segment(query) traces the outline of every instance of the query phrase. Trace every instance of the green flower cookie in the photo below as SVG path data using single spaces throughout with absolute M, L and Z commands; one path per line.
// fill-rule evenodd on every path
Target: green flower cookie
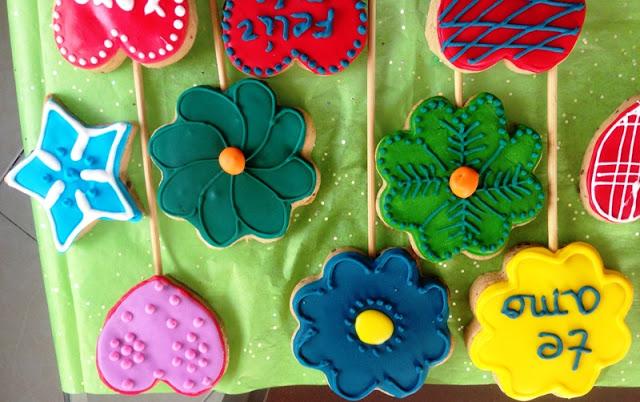
M 434 261 L 444 261 L 461 252 L 482 257 L 494 255 L 503 249 L 513 225 L 521 225 L 533 219 L 544 205 L 544 192 L 533 172 L 541 157 L 542 147 L 541 136 L 526 126 L 517 126 L 513 135 L 507 131 L 503 103 L 492 94 L 482 93 L 471 100 L 464 108 L 458 109 L 445 98 L 435 97 L 424 101 L 415 108 L 410 119 L 410 129 L 387 136 L 379 143 L 377 151 L 377 168 L 385 183 L 379 195 L 379 211 L 382 219 L 391 227 L 408 233 L 415 249 L 424 258 Z
M 315 167 L 304 158 L 307 127 L 304 117 L 294 109 L 277 107 L 275 95 L 267 85 L 259 81 L 250 79 L 238 82 L 223 93 L 210 87 L 194 87 L 184 92 L 178 100 L 176 121 L 157 130 L 150 140 L 149 148 L 152 159 L 163 173 L 158 195 L 159 204 L 163 211 L 172 216 L 185 219 L 195 226 L 203 239 L 214 247 L 227 247 L 247 235 L 263 239 L 275 239 L 283 236 L 288 227 L 292 208 L 313 198 L 318 179 Z

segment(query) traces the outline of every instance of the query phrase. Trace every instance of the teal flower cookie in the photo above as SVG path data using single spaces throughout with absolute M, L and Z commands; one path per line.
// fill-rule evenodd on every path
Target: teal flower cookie
M 382 139 L 377 148 L 377 168 L 385 183 L 377 199 L 380 218 L 392 228 L 408 233 L 414 248 L 422 257 L 434 261 L 447 260 L 460 253 L 478 257 L 489 257 L 495 255 L 504 247 L 513 226 L 525 224 L 533 219 L 543 207 L 545 196 L 542 186 L 533 173 L 541 158 L 542 146 L 540 135 L 527 127 L 518 124 L 513 132 L 508 132 L 503 103 L 491 94 L 483 93 L 470 100 L 464 108 L 457 108 L 444 98 L 436 97 L 421 102 L 412 112 L 408 130 L 397 132 Z
M 319 184 L 318 174 L 313 164 L 307 160 L 314 138 L 308 131 L 304 116 L 296 110 L 278 106 L 274 92 L 261 81 L 248 79 L 236 83 L 224 93 L 209 87 L 195 87 L 187 90 L 179 97 L 176 121 L 158 129 L 151 139 L 149 145 L 150 156 L 164 175 L 158 193 L 159 206 L 169 215 L 189 221 L 208 244 L 218 248 L 226 247 L 245 237 L 273 240 L 282 237 L 288 228 L 292 208 L 311 201 Z

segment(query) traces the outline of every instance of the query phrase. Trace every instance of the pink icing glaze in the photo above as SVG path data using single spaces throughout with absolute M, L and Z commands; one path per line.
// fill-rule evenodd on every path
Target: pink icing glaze
M 98 341 L 97 350 L 97 365 L 100 376 L 104 383 L 115 391 L 124 394 L 137 394 L 152 388 L 157 381 L 164 381 L 178 393 L 190 396 L 199 395 L 211 389 L 224 373 L 227 361 L 227 354 L 223 334 L 215 317 L 205 306 L 186 290 L 164 277 L 154 276 L 131 289 L 109 312 Z

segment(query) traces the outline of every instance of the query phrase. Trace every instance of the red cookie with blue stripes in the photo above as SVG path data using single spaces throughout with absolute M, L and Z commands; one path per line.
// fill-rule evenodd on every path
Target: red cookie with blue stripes
M 226 52 L 236 68 L 246 74 L 258 77 L 266 77 L 279 74 L 296 62 L 318 75 L 330 75 L 344 70 L 360 54 L 366 42 L 368 22 L 366 2 L 359 0 L 226 0 L 223 12 L 222 29 Z
M 566 59 L 576 44 L 584 22 L 586 13 L 585 0 L 435 0 L 431 2 L 426 33 L 430 48 L 445 62 L 457 70 L 464 72 L 476 72 L 483 71 L 502 61 L 515 71 L 526 73 L 540 73 L 550 70 Z

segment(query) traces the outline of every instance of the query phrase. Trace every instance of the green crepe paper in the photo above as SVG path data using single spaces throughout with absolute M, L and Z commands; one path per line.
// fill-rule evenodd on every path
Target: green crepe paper
M 268 245 L 249 240 L 222 251 L 206 248 L 190 224 L 161 216 L 162 256 L 167 274 L 188 285 L 205 299 L 223 320 L 230 349 L 229 368 L 216 389 L 228 393 L 240 393 L 260 388 L 298 384 L 324 384 L 322 373 L 298 365 L 289 349 L 296 323 L 289 311 L 290 292 L 301 279 L 318 273 L 331 250 L 348 246 L 366 248 L 366 176 L 365 172 L 366 58 L 364 54 L 344 72 L 330 77 L 319 77 L 297 67 L 269 81 L 283 106 L 304 108 L 312 117 L 318 134 L 313 157 L 323 176 L 319 193 L 313 204 L 296 210 L 289 231 L 282 240 Z M 599 222 L 584 211 L 577 194 L 583 153 L 596 129 L 624 100 L 639 93 L 637 27 L 640 22 L 640 1 L 590 1 L 586 25 L 575 51 L 559 69 L 559 224 L 561 245 L 577 240 L 589 242 L 599 249 L 607 266 L 621 269 L 640 288 L 637 245 L 640 240 L 640 224 L 614 225 Z M 148 218 L 139 223 L 100 222 L 65 254 L 55 252 L 44 211 L 37 205 L 33 207 L 54 340 L 63 390 L 69 393 L 108 393 L 98 376 L 95 364 L 96 340 L 108 309 L 130 288 L 152 274 Z M 45 95 L 51 92 L 89 124 L 137 119 L 130 61 L 110 74 L 97 74 L 72 68 L 57 52 L 50 26 L 53 0 L 7 0 L 23 137 L 26 152 L 34 147 L 39 131 L 41 109 Z M 453 97 L 453 74 L 429 51 L 423 33 L 428 1 L 402 0 L 378 1 L 378 83 L 377 132 L 378 138 L 402 128 L 411 107 L 421 99 L 437 95 Z M 449 323 L 456 345 L 451 359 L 431 372 L 428 382 L 442 384 L 492 384 L 492 374 L 475 369 L 466 353 L 462 330 L 472 318 L 468 303 L 468 287 L 480 274 L 501 269 L 502 257 L 478 263 L 462 255 L 442 264 L 421 263 L 425 272 L 441 276 L 451 292 L 451 317 Z M 151 130 L 173 120 L 177 95 L 192 85 L 217 83 L 208 1 L 198 1 L 199 23 L 197 41 L 185 60 L 160 70 L 144 69 L 148 117 Z M 488 90 L 504 101 L 508 121 L 525 124 L 544 134 L 546 126 L 546 76 L 517 75 L 500 65 L 487 72 L 465 76 L 465 96 Z M 609 386 L 640 386 L 640 348 L 634 346 L 625 360 L 603 371 L 597 384 Z M 542 213 L 533 223 L 512 230 L 510 246 L 524 242 L 546 244 L 546 213 Z M 133 145 L 129 174 L 139 197 L 145 200 L 139 141 Z M 379 225 L 378 248 L 408 245 L 407 236 Z M 627 320 L 636 339 L 640 337 L 640 309 L 635 305 Z M 546 166 L 543 162 L 536 172 L 546 185 Z M 231 82 L 243 77 L 230 67 Z M 154 391 L 169 392 L 167 386 L 157 386 Z

